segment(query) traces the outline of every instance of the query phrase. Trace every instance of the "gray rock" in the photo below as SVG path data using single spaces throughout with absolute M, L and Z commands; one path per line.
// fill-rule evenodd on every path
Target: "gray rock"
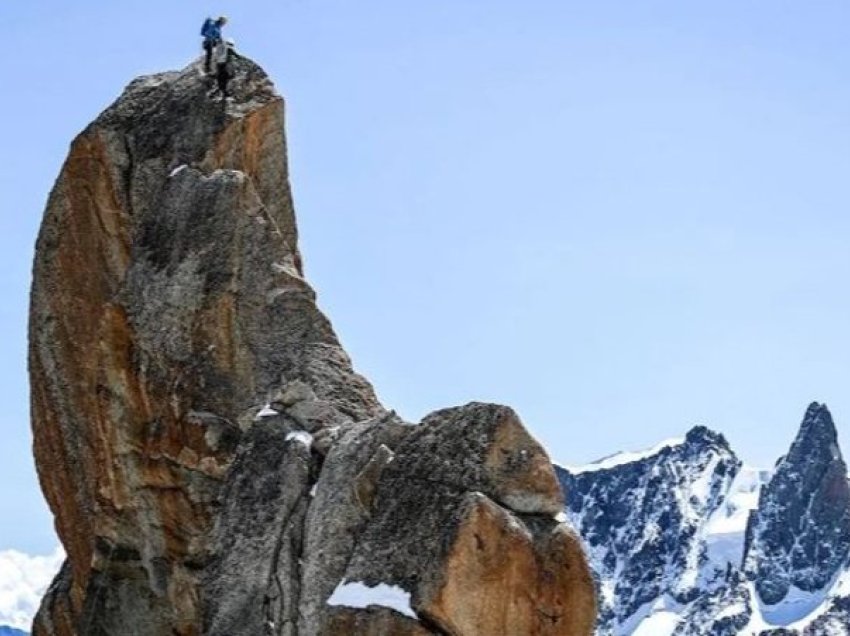
M 527 432 L 516 414 L 510 408 L 491 404 L 471 403 L 463 407 L 445 409 L 429 415 L 399 449 L 390 471 L 414 479 L 443 484 L 464 490 L 481 491 L 507 507 L 520 512 L 555 515 L 563 511 L 563 497 L 560 485 L 544 450 Z
M 204 633 L 213 636 L 248 636 L 267 633 L 287 635 L 296 634 L 300 590 L 299 563 L 304 520 L 310 500 L 310 491 L 317 467 L 309 449 L 281 418 L 267 417 L 255 423 L 247 434 L 231 467 L 226 484 L 221 494 L 221 509 L 217 515 L 211 550 L 214 558 L 206 570 L 203 592 L 206 610 Z
M 308 401 L 316 401 L 316 396 L 311 387 L 302 381 L 297 380 L 288 384 L 281 390 L 273 401 L 273 403 L 279 403 L 284 408 L 291 407 L 301 402 Z
M 358 474 L 355 479 L 354 486 L 356 499 L 366 513 L 371 509 L 378 483 L 385 467 L 394 459 L 394 452 L 387 446 L 382 443 L 378 448 L 367 464 Z
M 326 612 L 326 601 L 342 578 L 364 524 L 370 519 L 370 512 L 359 503 L 356 488 L 356 479 L 382 446 L 394 448 L 414 429 L 390 414 L 351 427 L 342 432 L 327 454 L 317 484 L 315 495 L 307 515 L 302 580 L 301 621 L 301 634 L 319 634 Z

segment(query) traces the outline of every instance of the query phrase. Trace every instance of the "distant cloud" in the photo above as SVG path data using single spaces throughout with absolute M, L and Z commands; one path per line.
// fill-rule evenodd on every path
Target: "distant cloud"
M 26 631 L 30 630 L 32 620 L 38 608 L 42 596 L 61 565 L 65 555 L 61 548 L 57 548 L 53 554 L 45 556 L 32 556 L 13 550 L 0 551 L 0 625 L 6 625 Z

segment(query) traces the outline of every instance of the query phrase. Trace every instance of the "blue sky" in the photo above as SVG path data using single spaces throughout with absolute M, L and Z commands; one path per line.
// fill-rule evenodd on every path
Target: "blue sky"
M 0 456 L 0 547 L 46 552 L 56 543 L 31 465 L 25 352 L 27 299 L 33 244 L 45 200 L 72 138 L 138 74 L 183 66 L 198 52 L 197 31 L 205 14 L 224 12 L 232 17 L 228 30 L 242 50 L 266 67 L 287 99 L 291 169 L 307 272 L 357 367 L 373 381 L 384 402 L 414 420 L 433 409 L 474 399 L 511 403 L 559 462 L 581 463 L 620 449 L 646 447 L 700 422 L 725 433 L 744 460 L 767 467 L 788 448 L 808 401 L 827 401 L 836 416 L 845 450 L 849 453 L 850 255 L 850 88 L 847 2 L 726 1 L 708 3 L 436 0 L 415 3 L 341 0 L 72 2 L 54 0 L 0 5 L 6 35 L 0 164 L 0 330 L 0 397 L 4 438 Z

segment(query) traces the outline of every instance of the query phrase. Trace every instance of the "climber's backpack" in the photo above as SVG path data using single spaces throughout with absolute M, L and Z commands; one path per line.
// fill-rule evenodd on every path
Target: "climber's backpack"
M 207 17 L 203 24 L 200 35 L 205 38 L 209 38 L 212 34 L 211 32 L 214 26 L 214 21 L 211 17 Z

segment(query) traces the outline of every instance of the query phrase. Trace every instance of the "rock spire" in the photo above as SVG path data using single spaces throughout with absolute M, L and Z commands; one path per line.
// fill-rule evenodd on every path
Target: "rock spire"
M 197 62 L 180 71 L 139 78 L 75 139 L 48 202 L 36 249 L 31 297 L 29 361 L 34 449 L 40 480 L 68 558 L 44 599 L 33 628 L 36 635 L 127 635 L 309 636 L 320 634 L 586 635 L 592 632 L 595 616 L 593 585 L 577 536 L 556 517 L 562 506 L 561 490 L 547 456 L 510 408 L 480 403 L 439 411 L 413 427 L 382 407 L 369 383 L 355 371 L 303 275 L 287 167 L 283 101 L 259 65 L 239 57 L 231 102 L 212 101 Z

